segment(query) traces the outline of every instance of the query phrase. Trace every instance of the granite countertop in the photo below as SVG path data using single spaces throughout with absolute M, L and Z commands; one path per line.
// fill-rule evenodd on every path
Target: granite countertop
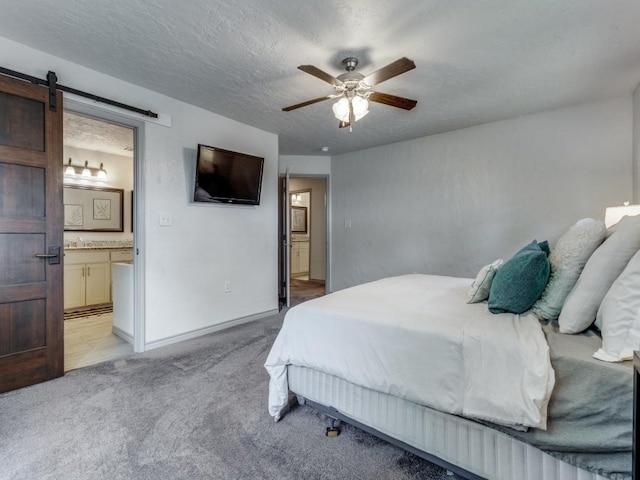
M 64 251 L 71 251 L 104 250 L 125 250 L 133 248 L 133 242 L 129 240 L 110 240 L 106 241 L 92 240 L 87 241 L 64 241 Z
M 79 246 L 81 247 L 75 246 L 65 246 L 64 249 L 66 251 L 76 251 L 99 250 L 129 250 L 133 248 L 132 246 Z

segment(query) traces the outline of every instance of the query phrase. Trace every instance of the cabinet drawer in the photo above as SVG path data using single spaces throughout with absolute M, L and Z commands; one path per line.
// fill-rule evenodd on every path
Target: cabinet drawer
M 64 263 L 69 264 L 80 264 L 89 263 L 110 262 L 109 251 L 85 251 L 79 252 L 69 251 L 65 251 Z
M 111 254 L 111 258 L 110 258 L 112 262 L 128 262 L 133 260 L 133 254 L 132 250 L 124 250 L 120 251 L 112 251 Z

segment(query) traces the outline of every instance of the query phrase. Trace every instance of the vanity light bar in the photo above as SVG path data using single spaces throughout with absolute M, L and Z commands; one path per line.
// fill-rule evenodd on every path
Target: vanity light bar
M 73 165 L 70 157 L 63 173 L 66 177 L 70 177 L 90 180 L 107 181 L 107 174 L 103 167 L 103 163 L 101 163 L 99 168 L 89 167 L 87 161 L 85 161 L 84 166 Z

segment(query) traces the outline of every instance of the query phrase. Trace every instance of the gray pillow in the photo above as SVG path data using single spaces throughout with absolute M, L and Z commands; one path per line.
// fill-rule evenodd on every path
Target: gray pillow
M 601 325 L 602 335 L 602 347 L 593 356 L 599 360 L 616 362 L 633 359 L 633 352 L 640 349 L 640 304 L 640 251 L 638 251 L 629 262 L 624 270 L 610 288 L 601 304 L 596 317 Z
M 604 222 L 589 218 L 580 220 L 559 238 L 549 257 L 551 272 L 549 281 L 542 295 L 533 306 L 531 310 L 541 319 L 554 320 L 558 318 L 565 300 L 577 281 L 586 263 L 594 251 L 604 240 L 606 233 L 606 228 Z
M 573 289 L 567 297 L 558 320 L 560 332 L 569 334 L 580 333 L 586 329 L 594 322 L 599 306 L 613 283 L 623 271 L 629 261 L 640 248 L 640 216 L 633 217 L 625 216 L 617 225 L 615 232 L 602 243 L 590 257 Z
M 481 269 L 474 280 L 470 288 L 468 295 L 467 303 L 477 303 L 486 300 L 489 296 L 491 284 L 496 272 L 500 268 L 503 263 L 503 259 L 499 259 L 494 262 L 483 267 Z
M 529 310 L 542 293 L 549 278 L 550 268 L 546 253 L 535 240 L 530 244 L 524 247 L 519 251 L 497 271 L 491 285 L 488 303 L 489 311 L 493 313 L 502 313 L 509 312 L 519 314 Z

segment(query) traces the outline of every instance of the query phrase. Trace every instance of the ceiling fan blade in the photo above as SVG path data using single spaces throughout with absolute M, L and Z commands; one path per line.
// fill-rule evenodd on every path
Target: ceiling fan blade
M 301 65 L 297 68 L 322 80 L 335 86 L 341 85 L 343 82 L 340 80 L 312 65 Z
M 415 68 L 415 63 L 411 60 L 405 57 L 403 57 L 379 69 L 364 77 L 363 82 L 371 86 L 378 84 Z
M 286 107 L 282 108 L 282 110 L 286 112 L 300 108 L 306 106 L 320 102 L 332 98 L 329 96 L 323 96 L 325 97 L 321 97 L 306 101 L 301 103 Z
M 373 92 L 368 96 L 368 100 L 371 101 L 388 105 L 404 109 L 409 110 L 413 109 L 416 105 L 417 101 L 406 98 L 388 94 L 377 92 Z

